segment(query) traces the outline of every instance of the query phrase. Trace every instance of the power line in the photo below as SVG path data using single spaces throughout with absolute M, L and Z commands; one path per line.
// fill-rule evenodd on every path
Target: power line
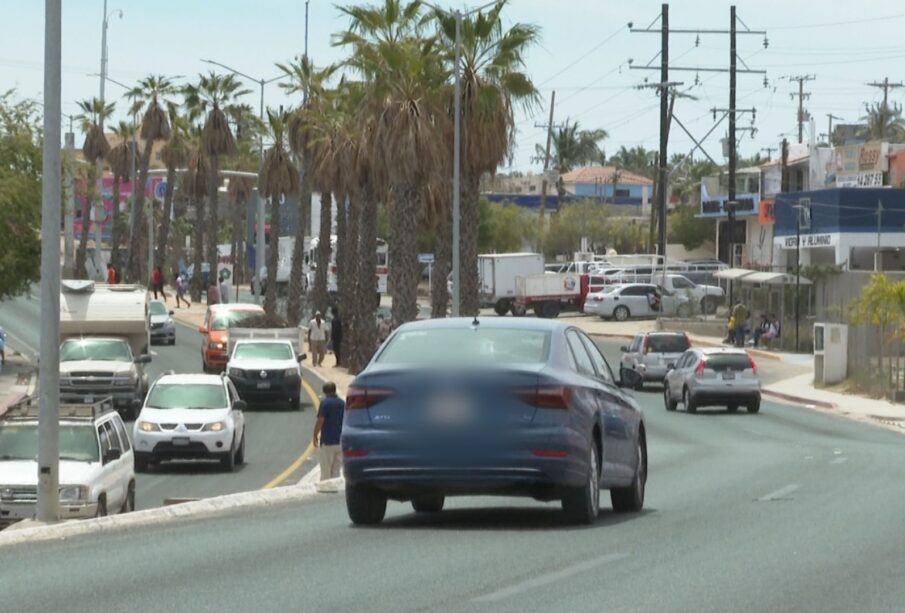
M 537 86 L 538 87 L 545 85 L 558 76 L 559 76 L 598 50 L 626 29 L 631 29 L 633 23 L 629 21 L 626 25 L 621 27 L 585 53 L 548 78 Z
M 905 13 L 886 16 L 862 19 L 858 20 L 849 20 L 843 21 L 790 25 L 781 25 L 768 27 L 768 29 L 773 30 L 808 29 L 840 26 L 848 26 L 853 24 L 886 21 L 893 19 L 898 19 L 905 18 Z

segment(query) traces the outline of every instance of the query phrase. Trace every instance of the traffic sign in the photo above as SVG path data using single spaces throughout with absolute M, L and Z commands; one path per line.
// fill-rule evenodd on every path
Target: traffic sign
M 432 264 L 436 261 L 433 253 L 418 253 L 418 262 L 422 264 Z

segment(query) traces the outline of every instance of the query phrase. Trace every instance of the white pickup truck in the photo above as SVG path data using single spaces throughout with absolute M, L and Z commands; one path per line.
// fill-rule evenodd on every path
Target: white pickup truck
M 687 296 L 694 308 L 705 314 L 714 314 L 717 308 L 725 299 L 725 292 L 720 286 L 702 285 L 696 284 L 683 275 L 670 273 L 664 275 L 658 274 L 654 278 L 656 284 L 674 293 Z

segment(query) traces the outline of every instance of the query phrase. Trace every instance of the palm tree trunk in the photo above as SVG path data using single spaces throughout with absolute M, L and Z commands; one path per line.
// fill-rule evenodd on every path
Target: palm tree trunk
M 96 165 L 91 164 L 88 171 L 88 175 L 85 185 L 85 195 L 81 209 L 81 217 L 82 221 L 81 234 L 77 250 L 74 274 L 75 278 L 79 279 L 83 279 L 87 278 L 86 264 L 87 256 L 87 245 L 90 226 L 90 215 L 91 203 L 95 195 L 96 187 Z
M 393 193 L 394 202 L 390 212 L 390 228 L 389 259 L 391 263 L 388 282 L 392 288 L 392 318 L 396 326 L 416 319 L 418 313 L 417 296 L 417 289 L 420 273 L 417 255 L 417 222 L 421 193 L 421 189 L 415 185 L 399 186 Z
M 343 292 L 340 297 L 340 308 L 345 311 L 344 328 L 344 345 L 349 348 L 355 347 L 359 344 L 360 318 L 355 293 L 360 272 L 358 262 L 361 240 L 361 207 L 362 199 L 358 192 L 351 192 L 349 196 L 349 203 L 344 238 L 339 239 L 344 242 L 344 268 L 339 270 L 339 279 L 342 284 Z M 353 361 L 351 349 L 346 349 L 344 359 L 346 365 L 351 367 Z
M 337 213 L 336 229 L 337 235 L 337 243 L 335 257 L 337 284 L 337 297 L 338 303 L 344 307 L 349 304 L 347 287 L 348 273 L 348 248 L 350 239 L 348 229 L 346 199 L 345 195 L 341 193 L 336 193 Z
M 204 198 L 199 198 L 195 197 L 195 204 L 194 235 L 192 242 L 193 252 L 193 273 L 190 286 L 192 301 L 200 303 L 202 292 L 202 283 L 203 279 L 202 266 L 204 251 L 204 230 L 205 226 L 204 219 Z
M 377 203 L 372 201 L 368 202 L 362 200 L 358 203 L 361 209 L 358 232 L 360 238 L 358 247 L 359 253 L 357 259 L 357 271 L 354 290 L 355 336 L 352 342 L 349 364 L 349 373 L 357 374 L 369 362 L 376 348 L 377 338 L 376 322 L 374 318 L 374 306 L 377 236 Z
M 271 213 L 270 232 L 267 259 L 267 284 L 264 301 L 264 308 L 267 313 L 271 315 L 276 314 L 277 286 L 276 277 L 277 273 L 279 254 L 279 241 L 281 220 L 279 198 L 272 198 Z M 298 319 L 294 323 L 290 322 L 291 327 L 297 325 Z
M 168 248 L 171 255 L 174 268 L 178 273 L 180 260 L 183 260 L 185 251 L 185 232 L 183 223 L 176 223 L 171 227 L 171 231 L 168 238 L 169 242 Z M 185 216 L 186 204 L 185 196 L 180 192 L 174 195 L 173 202 L 173 217 L 177 220 L 183 220 Z
M 241 264 L 245 259 L 241 256 L 244 250 L 243 237 L 246 204 L 237 196 L 232 204 L 232 211 L 233 217 L 231 243 L 231 254 L 233 262 L 233 284 L 237 287 L 244 282 L 243 268 Z
M 114 174 L 112 190 L 112 217 L 111 244 L 110 263 L 119 269 L 119 252 L 121 240 L 120 215 L 120 208 L 121 176 Z
M 332 213 L 332 195 L 330 191 L 325 190 L 320 193 L 320 216 L 319 239 L 313 290 L 313 302 L 316 309 L 326 314 L 329 301 L 327 281 L 331 247 Z
M 209 238 L 206 247 L 206 258 L 210 267 L 210 273 L 209 284 L 214 284 L 218 282 L 218 254 L 219 232 L 220 228 L 218 199 L 219 185 L 219 156 L 214 155 L 209 158 L 208 196 Z
M 167 167 L 166 184 L 163 207 L 163 216 L 161 222 L 160 232 L 157 237 L 157 245 L 154 260 L 154 264 L 163 270 L 165 264 L 168 245 L 173 207 L 174 190 L 176 178 L 176 171 L 175 167 Z
M 147 247 L 144 229 L 145 217 L 144 213 L 145 195 L 152 147 L 152 143 L 146 142 L 141 155 L 138 182 L 133 187 L 133 211 L 129 242 L 129 250 L 127 272 L 131 283 L 140 283 L 147 275 L 144 266 L 145 256 Z
M 439 318 L 446 317 L 450 298 L 447 283 L 447 278 L 451 268 L 452 247 L 451 224 L 451 210 L 446 210 L 443 218 L 436 228 L 435 241 L 435 261 L 432 269 L 431 288 L 432 318 Z
M 467 173 L 464 178 L 462 185 L 463 190 L 461 203 L 460 240 L 460 286 L 459 307 L 461 316 L 472 316 L 477 315 L 479 310 L 478 284 L 478 252 L 480 177 L 478 173 Z
M 287 320 L 291 326 L 297 325 L 302 317 L 302 296 L 306 288 L 307 282 L 304 272 L 305 240 L 307 229 L 307 216 L 311 206 L 311 180 L 308 168 L 304 168 L 301 172 L 298 221 L 293 249 L 287 305 Z M 276 269 L 268 265 L 268 280 L 275 279 Z M 271 283 L 267 282 L 269 291 Z M 273 235 L 273 228 L 270 234 Z

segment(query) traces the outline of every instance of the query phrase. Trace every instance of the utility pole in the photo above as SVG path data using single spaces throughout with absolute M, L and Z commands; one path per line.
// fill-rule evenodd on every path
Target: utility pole
M 885 111 L 888 107 L 888 93 L 890 89 L 893 89 L 905 87 L 905 84 L 900 82 L 890 83 L 888 77 L 885 77 L 883 82 L 872 82 L 865 84 L 872 87 L 883 89 L 883 108 Z
M 555 89 L 551 94 L 550 108 L 548 122 L 546 126 L 547 134 L 543 170 L 542 189 L 540 199 L 539 219 L 541 232 L 540 236 L 542 241 L 543 233 L 544 217 L 546 205 L 548 185 L 547 174 L 550 158 L 550 152 L 552 139 L 553 123 L 555 100 Z
M 800 75 L 798 76 L 788 76 L 789 81 L 797 81 L 799 89 L 798 94 L 792 93 L 789 95 L 793 100 L 797 94 L 798 97 L 798 143 L 803 143 L 803 127 L 806 113 L 803 106 L 803 101 L 812 95 L 808 92 L 804 92 L 804 82 L 815 80 L 815 75 Z
M 767 155 L 767 161 L 771 161 L 772 157 L 772 152 L 777 150 L 777 148 L 773 147 L 763 147 L 765 148 L 761 148 L 761 151 L 766 153 Z
M 877 217 L 877 249 L 875 257 L 875 264 L 874 269 L 876 273 L 882 270 L 881 247 L 882 223 L 883 207 L 882 202 L 878 200 Z
M 61 110 L 61 0 L 45 0 L 44 73 L 44 115 L 43 122 L 44 138 L 42 175 L 41 268 L 40 288 L 41 292 L 41 322 L 39 376 L 38 481 L 36 519 L 43 522 L 56 522 L 59 514 L 59 325 L 60 303 L 60 243 L 59 239 L 61 194 L 61 158 L 60 154 Z
M 728 130 L 729 149 L 728 164 L 728 186 L 727 203 L 730 207 L 727 224 L 730 240 L 730 266 L 735 267 L 734 241 L 735 237 L 735 214 L 737 206 L 731 206 L 731 203 L 736 203 L 737 163 L 736 117 L 736 81 L 737 59 L 736 30 L 736 5 L 730 5 L 730 48 Z
M 843 118 L 835 115 L 831 113 L 827 113 L 828 121 L 828 127 L 827 138 L 829 146 L 833 147 L 833 120 L 842 120 Z
M 788 156 L 789 152 L 788 147 L 788 139 L 783 138 L 781 149 L 781 185 L 780 189 L 781 193 L 787 193 L 789 190 L 788 163 Z
M 675 96 L 671 96 L 672 104 L 668 98 L 666 89 L 660 89 L 660 116 L 659 139 L 657 195 L 658 223 L 658 255 L 665 258 L 666 245 L 666 215 L 667 197 L 666 192 L 668 153 L 669 118 L 675 98 Z M 660 82 L 666 84 L 669 80 L 669 4 L 664 2 L 661 6 L 661 53 Z M 665 271 L 665 259 L 663 261 Z

